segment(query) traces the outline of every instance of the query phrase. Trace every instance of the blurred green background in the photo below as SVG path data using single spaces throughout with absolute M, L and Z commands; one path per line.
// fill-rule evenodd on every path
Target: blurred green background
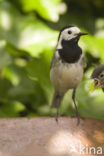
M 104 119 L 104 94 L 101 89 L 96 90 L 95 92 L 91 92 L 91 83 L 88 79 L 93 69 L 99 64 L 104 62 L 104 0 L 87 0 L 85 1 L 79 0 L 16 0 L 0 0 L 0 117 L 5 117 L 42 116 L 46 116 L 54 114 L 55 110 L 50 109 L 50 104 L 53 92 L 53 87 L 50 81 L 49 75 L 50 63 L 57 41 L 59 30 L 63 27 L 67 25 L 76 25 L 82 30 L 90 34 L 81 38 L 79 44 L 82 48 L 86 58 L 87 65 L 85 69 L 85 73 L 82 81 L 78 88 L 76 97 L 78 104 L 78 108 L 81 116 L 97 118 Z M 72 91 L 70 91 L 66 94 L 60 109 L 60 113 L 64 115 L 71 115 L 75 113 L 75 110 L 72 104 L 71 95 Z

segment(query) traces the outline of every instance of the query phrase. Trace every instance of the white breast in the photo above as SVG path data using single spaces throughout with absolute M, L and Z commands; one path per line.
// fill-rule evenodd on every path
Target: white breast
M 50 78 L 56 90 L 57 90 L 61 93 L 65 92 L 69 89 L 76 88 L 77 86 L 80 82 L 82 78 L 83 74 L 83 67 L 80 62 L 79 62 L 72 64 L 65 63 L 61 63 L 61 60 L 57 65 L 52 68 L 50 72 Z

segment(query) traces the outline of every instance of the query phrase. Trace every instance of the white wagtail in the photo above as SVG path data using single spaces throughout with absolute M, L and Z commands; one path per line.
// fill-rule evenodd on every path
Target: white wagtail
M 100 65 L 94 69 L 93 73 L 92 71 L 91 79 L 95 80 L 94 81 L 94 86 L 93 90 L 96 88 L 101 87 L 104 92 L 104 64 L 102 64 Z
M 77 125 L 78 123 L 79 125 L 80 119 L 76 103 L 75 102 L 76 89 L 78 86 L 83 76 L 84 64 L 85 66 L 84 56 L 81 49 L 78 45 L 78 43 L 80 36 L 88 34 L 86 33 L 82 33 L 78 27 L 72 26 L 65 26 L 60 32 L 56 49 L 52 58 L 50 72 L 50 78 L 55 90 L 54 93 L 51 106 L 57 108 L 56 119 L 57 122 L 58 120 L 58 110 L 62 100 L 65 94 L 69 89 L 73 89 L 72 98 L 76 111 L 77 121 Z

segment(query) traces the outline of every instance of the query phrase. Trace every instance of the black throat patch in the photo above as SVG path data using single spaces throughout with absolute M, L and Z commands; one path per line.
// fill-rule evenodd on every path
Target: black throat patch
M 61 45 L 62 43 L 62 49 L 58 49 L 59 54 L 61 59 L 62 59 L 63 62 L 70 63 L 74 63 L 78 61 L 80 57 L 80 56 L 82 53 L 82 51 L 80 47 L 78 46 L 77 41 L 73 40 L 70 41 L 62 40 Z

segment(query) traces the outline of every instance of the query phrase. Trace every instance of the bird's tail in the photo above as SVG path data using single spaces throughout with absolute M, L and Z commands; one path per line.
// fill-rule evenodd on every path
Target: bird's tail
M 58 108 L 60 105 L 63 98 L 63 96 L 58 94 L 56 91 L 55 91 L 53 95 L 51 106 L 51 108 Z

